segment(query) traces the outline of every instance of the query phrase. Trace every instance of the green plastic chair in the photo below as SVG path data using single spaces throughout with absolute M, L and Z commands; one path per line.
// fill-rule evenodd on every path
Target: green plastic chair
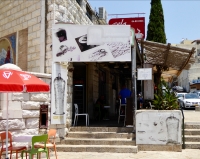
M 21 153 L 21 158 L 23 159 L 23 155 L 24 153 L 28 153 L 29 155 L 29 159 L 33 159 L 33 155 L 37 154 L 37 159 L 39 159 L 39 154 L 43 152 L 47 153 L 46 154 L 46 158 L 48 159 L 48 154 L 49 156 L 48 152 L 48 148 L 47 150 L 46 144 L 48 139 L 48 134 L 43 134 L 45 135 L 33 136 L 32 139 L 32 146 L 30 150 L 23 150 Z M 34 147 L 35 143 L 43 143 L 44 145 L 44 147 L 42 148 L 36 148 Z

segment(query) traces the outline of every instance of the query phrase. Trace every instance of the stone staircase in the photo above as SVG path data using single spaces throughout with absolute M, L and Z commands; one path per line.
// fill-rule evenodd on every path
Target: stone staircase
M 60 143 L 62 144 L 57 145 L 57 151 L 70 152 L 105 152 L 126 153 L 136 153 L 139 151 L 138 150 L 137 146 L 133 146 L 135 145 L 135 134 L 132 133 L 132 128 L 122 127 L 71 127 L 67 137 Z
M 200 149 L 200 122 L 186 122 L 185 125 L 185 148 L 188 149 Z

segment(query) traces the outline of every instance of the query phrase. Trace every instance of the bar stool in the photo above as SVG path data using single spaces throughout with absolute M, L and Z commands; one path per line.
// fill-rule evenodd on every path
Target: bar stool
M 119 104 L 120 102 L 119 109 L 118 121 L 118 125 L 120 121 L 120 117 L 124 117 L 124 125 L 125 127 L 126 115 L 126 104 L 122 104 L 121 103 L 121 99 L 119 99 Z M 126 103 L 126 97 L 125 99 L 125 103 Z M 124 110 L 124 113 L 121 111 Z M 122 109 L 123 108 L 125 109 Z

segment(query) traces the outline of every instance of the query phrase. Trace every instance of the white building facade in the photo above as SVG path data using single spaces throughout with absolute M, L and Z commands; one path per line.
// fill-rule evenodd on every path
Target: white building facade
M 191 49 L 192 47 L 196 48 L 195 51 L 195 53 L 193 55 L 195 59 L 195 63 L 190 66 L 192 67 L 188 70 L 183 70 L 179 76 L 178 77 L 178 85 L 183 87 L 184 88 L 186 92 L 190 92 L 190 84 L 196 83 L 200 83 L 200 51 L 200 40 L 184 40 L 179 44 L 175 44 L 175 46 Z

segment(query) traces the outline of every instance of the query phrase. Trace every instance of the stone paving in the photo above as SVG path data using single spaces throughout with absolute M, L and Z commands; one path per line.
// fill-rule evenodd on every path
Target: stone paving
M 106 153 L 88 152 L 58 152 L 58 159 L 199 159 L 200 154 L 200 150 L 198 149 L 185 149 L 181 151 L 183 152 L 177 152 L 159 151 L 141 151 L 135 154 L 136 153 Z M 56 158 L 52 153 L 51 158 L 52 159 L 56 159 Z
M 183 149 L 182 152 L 156 151 L 140 151 L 137 153 L 107 153 L 89 152 L 58 152 L 58 159 L 199 159 L 200 157 L 200 149 Z M 185 122 L 199 122 L 200 124 L 200 111 L 190 110 L 184 110 Z M 56 159 L 53 152 L 51 152 L 51 159 Z

